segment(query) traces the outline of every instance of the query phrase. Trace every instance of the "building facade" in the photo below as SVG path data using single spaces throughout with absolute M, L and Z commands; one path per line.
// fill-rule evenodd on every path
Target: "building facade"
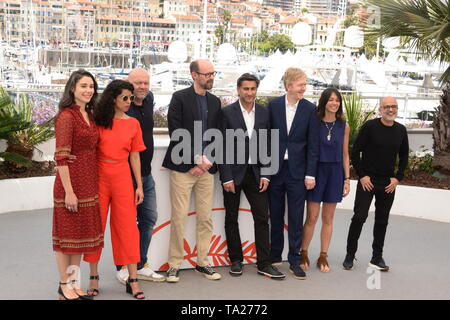
M 309 13 L 324 15 L 338 15 L 342 16 L 346 14 L 348 4 L 348 0 L 294 0 L 293 10 L 299 12 L 303 9 L 307 9 Z

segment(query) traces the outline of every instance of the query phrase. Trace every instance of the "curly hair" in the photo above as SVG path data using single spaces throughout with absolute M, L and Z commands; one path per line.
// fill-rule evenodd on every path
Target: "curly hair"
M 59 112 L 66 108 L 72 107 L 75 103 L 74 91 L 79 80 L 84 77 L 89 77 L 93 80 L 94 88 L 94 93 L 91 99 L 86 106 L 86 110 L 90 112 L 95 108 L 95 104 L 98 96 L 98 85 L 93 75 L 89 72 L 85 70 L 81 69 L 80 70 L 74 71 L 69 78 L 65 86 L 64 92 L 58 106 Z
M 114 80 L 107 85 L 94 109 L 94 120 L 97 125 L 106 128 L 112 129 L 113 124 L 113 120 L 115 113 L 115 104 L 114 100 L 121 94 L 123 90 L 128 90 L 133 93 L 134 89 L 133 85 L 129 82 L 122 80 Z
M 326 89 L 325 89 L 322 93 L 319 99 L 317 110 L 317 115 L 320 120 L 324 120 L 323 119 L 325 115 L 325 107 L 329 100 L 332 94 L 335 93 L 338 99 L 340 104 L 338 109 L 336 113 L 336 119 L 341 123 L 344 119 L 343 114 L 342 97 L 340 93 L 336 88 L 331 87 Z

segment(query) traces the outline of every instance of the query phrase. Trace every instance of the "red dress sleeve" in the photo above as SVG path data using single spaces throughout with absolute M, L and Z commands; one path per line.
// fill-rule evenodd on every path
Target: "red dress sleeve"
M 56 138 L 56 145 L 54 157 L 57 166 L 67 166 L 70 159 L 71 158 L 72 142 L 74 127 L 74 119 L 72 114 L 68 110 L 66 111 L 63 110 L 58 116 L 56 120 L 55 128 Z
M 139 123 L 136 119 L 136 127 L 137 129 L 133 138 L 132 137 L 131 147 L 131 151 L 129 152 L 138 152 L 146 150 L 146 147 L 143 141 L 142 135 L 142 131 Z

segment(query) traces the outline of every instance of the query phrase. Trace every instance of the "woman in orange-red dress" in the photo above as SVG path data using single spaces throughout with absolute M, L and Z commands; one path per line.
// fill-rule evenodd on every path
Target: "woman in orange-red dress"
M 138 120 L 124 114 L 128 110 L 133 99 L 133 85 L 123 80 L 114 80 L 106 87 L 94 112 L 94 118 L 99 130 L 99 143 L 97 149 L 97 156 L 99 172 L 99 199 L 103 230 L 105 229 L 108 212 L 111 208 L 110 226 L 114 261 L 115 265 L 127 265 L 129 273 L 129 278 L 126 283 L 127 292 L 133 295 L 137 299 L 145 299 L 144 293 L 140 291 L 137 279 L 137 264 L 140 260 L 139 232 L 136 221 L 137 215 L 137 205 L 143 202 L 143 194 L 139 152 L 146 149 L 142 137 L 142 132 Z M 90 294 L 98 295 L 98 283 L 94 282 L 99 280 L 98 273 L 98 263 L 101 254 L 101 250 L 95 253 L 84 255 L 84 260 L 90 262 L 91 282 Z M 137 185 L 134 191 L 130 165 Z
M 91 299 L 88 295 L 79 288 L 78 281 L 79 272 L 72 274 L 73 270 L 78 271 L 82 254 L 97 251 L 103 247 L 103 232 L 101 226 L 101 219 L 99 211 L 97 170 L 95 149 L 98 141 L 98 132 L 94 122 L 91 110 L 97 95 L 97 84 L 94 78 L 90 73 L 83 70 L 78 70 L 72 74 L 66 85 L 64 94 L 59 104 L 59 113 L 56 118 L 56 147 L 55 158 L 57 171 L 54 188 L 53 239 L 53 245 L 60 274 L 60 284 L 58 291 L 61 299 Z

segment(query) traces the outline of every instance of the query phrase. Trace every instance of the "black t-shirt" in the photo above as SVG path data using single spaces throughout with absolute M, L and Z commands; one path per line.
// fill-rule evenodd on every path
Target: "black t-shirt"
M 154 142 L 153 133 L 154 121 L 153 116 L 154 100 L 152 92 L 149 92 L 147 96 L 143 100 L 142 106 L 138 106 L 133 103 L 132 102 L 130 108 L 127 112 L 128 116 L 136 118 L 139 122 L 141 127 L 143 138 L 144 143 L 147 149 L 141 152 L 140 151 L 141 169 L 141 176 L 148 176 L 151 172 L 151 164 L 154 152 Z
M 380 117 L 366 122 L 361 128 L 353 147 L 351 156 L 352 164 L 360 178 L 364 176 L 386 178 L 395 177 L 400 181 L 404 175 L 404 171 L 408 163 L 409 149 L 408 138 L 406 128 L 398 122 L 394 122 L 393 126 L 387 126 L 382 123 Z M 395 167 L 398 155 L 399 160 L 397 173 L 395 173 Z
M 202 95 L 196 94 L 198 113 L 202 122 L 202 137 L 208 128 L 208 122 L 207 124 L 208 114 L 207 97 L 206 95 Z M 208 144 L 208 141 L 206 141 L 202 139 L 202 148 L 203 152 L 204 150 Z

